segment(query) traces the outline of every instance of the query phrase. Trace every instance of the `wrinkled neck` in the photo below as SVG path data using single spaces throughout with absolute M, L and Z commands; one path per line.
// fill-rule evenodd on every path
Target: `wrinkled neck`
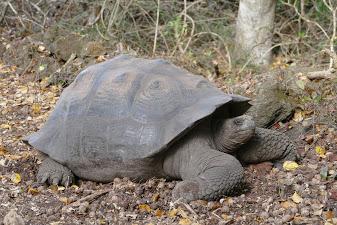
M 253 135 L 255 131 L 256 130 L 249 125 L 249 129 L 238 129 L 238 127 L 236 127 L 232 126 L 233 122 L 232 121 L 237 118 L 229 118 L 227 119 L 216 119 L 212 121 L 213 135 L 213 141 L 216 149 L 222 152 L 228 153 L 230 154 L 234 154 L 238 148 L 247 142 Z
M 223 152 L 231 154 L 235 152 L 235 148 L 236 150 L 239 146 L 239 144 L 237 141 L 233 140 L 231 140 L 228 138 L 229 134 L 225 129 L 223 129 L 224 124 L 224 120 L 217 120 L 213 122 L 213 141 L 216 149 L 222 152 Z

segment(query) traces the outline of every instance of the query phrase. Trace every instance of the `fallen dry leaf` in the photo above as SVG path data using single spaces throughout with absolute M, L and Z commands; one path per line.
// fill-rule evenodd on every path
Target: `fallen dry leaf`
M 164 211 L 160 209 L 157 209 L 155 212 L 155 216 L 160 217 L 162 217 L 164 215 Z
M 13 173 L 11 176 L 11 178 L 10 178 L 13 183 L 17 184 L 21 182 L 21 175 L 17 173 Z
M 182 225 L 187 225 L 191 224 L 191 220 L 187 218 L 183 218 L 179 220 L 179 224 Z
M 332 219 L 334 216 L 334 212 L 331 210 L 327 211 L 325 214 L 325 218 L 328 220 Z
M 158 201 L 160 195 L 158 194 L 160 193 L 156 193 L 152 195 L 152 201 L 154 202 Z
M 98 220 L 98 223 L 103 225 L 106 224 L 106 220 L 102 218 Z
M 45 64 L 41 64 L 40 66 L 39 64 L 38 70 L 41 71 L 45 70 L 46 69 L 46 65 Z
M 315 135 L 306 135 L 304 140 L 309 144 L 310 144 L 314 141 Z
M 303 121 L 304 117 L 303 115 L 303 111 L 297 111 L 299 110 L 295 111 L 293 118 L 293 119 L 295 122 L 299 122 Z
M 297 224 L 302 224 L 305 219 L 304 217 L 297 215 L 293 218 L 294 223 Z
M 226 201 L 228 205 L 233 205 L 234 204 L 234 200 L 230 197 L 226 198 Z
M 65 188 L 64 186 L 58 186 L 58 191 L 62 191 L 66 189 Z
M 292 195 L 291 199 L 294 200 L 292 201 L 298 204 L 302 202 L 303 200 L 301 196 L 296 192 Z
M 323 225 L 336 225 L 337 223 L 337 219 L 335 216 L 334 218 L 328 219 L 328 221 Z
M 75 190 L 75 191 L 79 189 L 80 188 L 76 185 L 72 185 L 69 187 Z
M 5 123 L 6 124 L 1 124 L 0 127 L 2 129 L 11 129 L 11 126 L 9 124 Z
M 145 204 L 142 204 L 138 205 L 138 207 L 141 212 L 145 212 L 150 213 L 151 211 L 151 209 L 149 205 Z
M 332 189 L 331 191 L 330 189 L 329 197 L 331 200 L 332 198 L 332 200 L 337 202 L 337 189 Z
M 7 73 L 11 73 L 15 72 L 16 68 L 16 66 L 9 66 L 3 65 L 1 62 L 0 65 L 0 73 L 6 74 Z
M 35 195 L 39 193 L 40 192 L 36 189 L 31 187 L 29 187 L 27 192 L 32 195 Z
M 283 208 L 287 209 L 292 208 L 296 208 L 297 206 L 294 202 L 290 201 L 283 201 L 285 202 L 281 202 L 280 204 L 282 207 Z
M 317 216 L 321 216 L 323 212 L 323 210 L 321 209 L 314 211 L 313 215 Z
M 296 170 L 299 166 L 296 162 L 292 161 L 285 161 L 283 164 L 283 169 L 287 171 L 289 171 Z
M 319 146 L 316 146 L 315 148 L 315 152 L 320 156 L 318 157 L 325 158 L 326 157 L 325 153 L 326 155 L 326 151 L 323 147 Z
M 50 185 L 49 188 L 52 192 L 58 192 L 58 185 Z
M 41 113 L 41 105 L 37 103 L 34 103 L 31 108 L 32 110 L 33 115 L 37 115 Z
M 2 146 L 0 146 L 0 156 L 5 156 L 3 155 L 8 154 L 8 152 L 6 148 Z
M 37 50 L 39 51 L 37 52 L 41 52 L 45 51 L 46 47 L 42 45 L 39 45 Z
M 177 215 L 178 211 L 179 210 L 175 208 L 173 209 L 168 212 L 168 216 L 171 217 L 175 217 Z
M 26 94 L 28 91 L 28 87 L 26 86 L 22 86 L 18 88 L 17 91 L 22 94 Z
M 226 214 L 222 214 L 221 216 L 224 220 L 226 223 L 224 224 L 230 223 L 228 222 L 233 221 L 233 216 Z
M 184 218 L 188 218 L 188 214 L 179 206 L 177 210 L 178 210 L 178 214 L 182 217 Z
M 14 160 L 15 161 L 20 159 L 23 157 L 21 155 L 11 154 L 12 155 L 7 154 L 6 156 L 5 154 L 5 158 L 9 160 Z
M 60 197 L 59 200 L 66 205 L 70 204 L 72 202 L 69 198 L 65 197 Z

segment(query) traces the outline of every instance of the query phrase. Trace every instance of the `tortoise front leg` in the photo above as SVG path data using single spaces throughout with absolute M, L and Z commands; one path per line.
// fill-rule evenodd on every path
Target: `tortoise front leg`
M 173 191 L 173 198 L 177 199 L 181 198 L 186 201 L 190 201 L 200 199 L 204 199 L 208 200 L 220 198 L 222 196 L 234 192 L 243 179 L 243 168 L 238 160 L 231 155 L 214 150 L 210 148 L 204 148 L 202 149 L 196 149 L 189 151 L 178 151 L 166 158 L 164 162 L 164 172 L 174 177 L 182 178 L 182 181 L 177 184 Z
M 279 163 L 289 160 L 291 161 L 295 161 L 299 159 L 299 157 L 297 153 L 295 144 L 285 135 L 277 131 L 261 128 L 256 128 L 255 134 L 251 140 L 250 140 L 237 151 L 237 157 L 241 162 L 246 163 L 258 163 L 266 161 L 271 161 Z
M 72 174 L 71 170 L 48 157 L 43 160 L 43 161 L 38 171 L 37 177 L 37 181 L 40 183 L 44 183 L 46 182 L 50 184 L 56 185 L 60 184 L 66 186 L 68 186 L 72 184 L 74 179 L 74 175 Z

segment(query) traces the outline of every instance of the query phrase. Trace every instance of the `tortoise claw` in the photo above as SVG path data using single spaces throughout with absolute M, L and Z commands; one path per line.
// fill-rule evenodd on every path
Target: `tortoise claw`
M 44 183 L 48 182 L 49 184 L 56 185 L 61 184 L 65 186 L 69 186 L 72 182 L 74 177 L 71 171 L 66 167 L 60 164 L 49 158 L 46 158 L 42 163 L 40 167 L 37 175 L 37 179 L 39 183 Z
M 50 177 L 50 174 L 48 173 L 43 173 L 45 174 L 40 175 L 42 174 L 38 174 L 37 179 L 38 183 L 41 183 L 42 184 L 47 182 L 49 177 Z

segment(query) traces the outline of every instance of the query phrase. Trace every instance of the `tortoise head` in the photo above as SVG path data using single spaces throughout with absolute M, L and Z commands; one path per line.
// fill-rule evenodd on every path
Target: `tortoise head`
M 236 149 L 237 149 L 242 145 L 246 143 L 252 138 L 255 132 L 255 123 L 251 116 L 245 115 L 235 117 L 231 118 L 218 119 L 212 122 L 214 123 L 213 127 L 216 128 L 213 130 L 214 140 L 215 145 L 218 150 L 227 153 L 234 153 Z

